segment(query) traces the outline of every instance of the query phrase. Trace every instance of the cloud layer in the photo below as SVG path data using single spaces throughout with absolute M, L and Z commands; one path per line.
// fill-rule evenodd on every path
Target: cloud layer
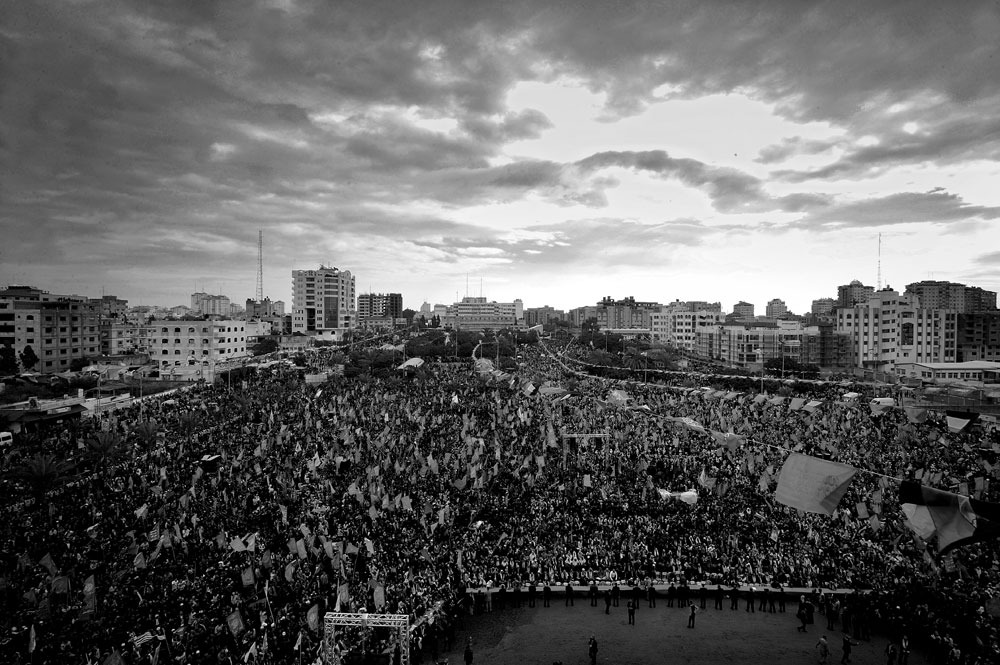
M 1000 71 L 994 58 L 1000 18 L 996 3 L 871 3 L 615 2 L 369 2 L 192 0 L 168 3 L 45 0 L 0 7 L 0 213 L 6 234 L 0 277 L 65 290 L 109 284 L 131 296 L 181 302 L 197 280 L 222 281 L 235 297 L 252 294 L 256 232 L 263 227 L 281 289 L 289 271 L 327 260 L 378 278 L 378 289 L 402 291 L 404 275 L 423 275 L 422 290 L 475 268 L 512 282 L 518 274 L 587 269 L 596 254 L 646 267 L 682 263 L 686 248 L 719 246 L 737 234 L 833 233 L 899 225 L 975 236 L 996 219 L 999 202 L 974 200 L 951 180 L 907 182 L 904 170 L 938 168 L 954 177 L 968 164 L 995 164 L 1000 153 Z M 664 105 L 720 93 L 762 102 L 794 127 L 816 122 L 827 128 L 823 136 L 792 133 L 762 144 L 755 160 L 718 163 L 678 152 L 653 125 L 648 148 L 593 145 L 581 134 L 572 149 L 540 159 L 521 152 L 559 129 L 548 108 L 511 108 L 507 96 L 524 83 L 577 85 L 603 102 L 593 121 L 613 125 Z M 649 205 L 641 216 L 622 207 L 623 194 Z M 885 191 L 843 184 L 895 179 Z M 721 133 L 742 122 L 736 113 L 718 125 Z

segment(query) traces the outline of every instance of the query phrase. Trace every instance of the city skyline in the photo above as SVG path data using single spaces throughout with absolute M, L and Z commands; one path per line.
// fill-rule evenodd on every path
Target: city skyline
M 1000 73 L 994 61 L 1000 13 L 995 3 L 929 3 L 774 3 L 759 6 L 733 2 L 427 3 L 192 2 L 160 7 L 129 2 L 48 1 L 10 6 L 1 11 L 0 208 L 6 239 L 0 246 L 0 282 L 96 297 L 105 291 L 137 304 L 184 305 L 195 291 L 226 294 L 237 304 L 255 296 L 258 229 L 264 232 L 264 296 L 291 303 L 292 270 L 336 266 L 357 276 L 357 293 L 402 292 L 405 307 L 451 302 L 465 294 L 569 310 L 602 298 L 720 301 L 726 311 L 744 299 L 762 313 L 769 299 L 780 298 L 798 315 L 854 279 L 903 291 L 907 283 L 936 278 L 1000 291 L 1000 191 L 998 180 Z

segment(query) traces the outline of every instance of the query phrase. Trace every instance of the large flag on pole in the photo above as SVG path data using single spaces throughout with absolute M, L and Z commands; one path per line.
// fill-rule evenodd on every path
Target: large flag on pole
M 978 414 L 970 412 L 954 411 L 946 411 L 947 426 L 951 433 L 957 433 L 961 432 L 969 425 L 978 419 Z
M 920 536 L 925 538 L 937 534 L 937 545 L 939 552 L 943 554 L 955 547 L 988 539 L 1000 537 L 1000 504 L 990 503 L 928 487 L 912 481 L 902 481 L 899 500 L 911 528 Z
M 829 461 L 797 453 L 791 453 L 783 465 L 778 478 L 778 484 L 775 494 L 775 500 L 782 504 L 808 512 L 832 515 L 838 504 L 848 488 L 857 470 L 849 465 Z

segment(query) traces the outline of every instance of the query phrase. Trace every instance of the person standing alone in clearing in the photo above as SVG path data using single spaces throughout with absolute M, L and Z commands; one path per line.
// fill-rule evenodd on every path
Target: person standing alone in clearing
M 692 601 L 689 606 L 689 611 L 688 628 L 692 630 L 695 626 L 695 619 L 697 608 Z

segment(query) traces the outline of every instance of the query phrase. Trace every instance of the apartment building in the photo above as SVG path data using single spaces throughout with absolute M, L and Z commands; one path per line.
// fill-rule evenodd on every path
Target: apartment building
M 875 288 L 871 286 L 867 286 L 858 280 L 852 280 L 849 284 L 838 286 L 837 307 L 850 307 L 867 302 L 868 298 L 875 293 Z
M 487 300 L 486 297 L 477 297 L 467 296 L 447 308 L 440 318 L 442 327 L 463 330 L 479 331 L 484 330 L 499 330 L 524 326 L 524 310 L 523 303 L 519 298 L 510 303 L 501 303 Z M 439 310 L 435 306 L 435 314 Z
M 865 303 L 837 309 L 836 330 L 851 337 L 855 365 L 882 372 L 894 372 L 898 363 L 932 363 L 955 362 L 957 358 L 957 312 L 945 309 L 927 309 L 920 307 L 916 294 L 901 294 L 889 288 L 871 295 Z
M 924 280 L 906 285 L 905 293 L 916 295 L 919 299 L 920 306 L 927 309 L 948 309 L 961 313 L 970 313 L 980 311 L 996 311 L 997 293 L 977 287 L 971 287 L 963 284 L 945 281 Z
M 386 319 L 393 319 L 402 318 L 403 304 L 402 294 L 398 293 L 368 293 L 358 295 L 357 302 L 357 316 L 359 320 L 373 318 Z
M 229 298 L 223 295 L 212 295 L 207 293 L 199 292 L 191 295 L 191 305 L 190 309 L 195 313 L 206 315 L 228 317 L 231 315 L 231 303 Z
M 309 335 L 332 336 L 338 337 L 357 325 L 355 279 L 350 271 L 342 271 L 335 267 L 321 266 L 316 270 L 292 270 L 292 331 Z
M 102 322 L 111 319 L 119 319 L 124 320 L 128 311 L 128 301 L 124 299 L 120 299 L 113 295 L 104 295 L 100 298 L 89 298 L 88 302 L 97 314 Z
M 262 301 L 258 301 L 248 298 L 245 306 L 245 315 L 248 320 L 255 319 L 259 319 L 280 318 L 285 316 L 285 303 L 279 300 L 275 301 L 271 301 L 267 296 Z
M 820 298 L 812 301 L 811 306 L 811 313 L 815 315 L 826 315 L 832 313 L 837 305 L 837 300 L 830 298 Z
M 148 333 L 148 349 L 151 360 L 161 366 L 209 365 L 224 360 L 247 356 L 247 339 L 246 322 L 234 320 L 174 320 L 150 322 Z
M 596 319 L 599 326 L 602 330 L 611 329 L 651 329 L 650 318 L 651 313 L 660 311 L 663 305 L 656 302 L 638 301 L 632 296 L 617 300 L 606 296 L 594 306 L 586 306 L 570 310 L 569 317 L 574 326 L 580 326 L 589 319 Z
M 525 324 L 530 327 L 541 324 L 543 326 L 552 322 L 565 320 L 567 314 L 562 310 L 556 309 L 550 306 L 546 305 L 541 307 L 528 308 L 524 310 Z
M 765 311 L 765 316 L 769 318 L 782 318 L 788 314 L 788 309 L 786 303 L 780 299 L 776 298 L 768 301 Z
M 676 301 L 655 312 L 650 312 L 649 316 L 651 335 L 653 341 L 672 345 L 676 348 L 694 353 L 696 345 L 696 333 L 698 329 L 723 324 L 725 316 L 720 307 L 709 310 L 699 308 L 710 303 Z
M 67 371 L 74 360 L 100 355 L 99 316 L 87 297 L 57 295 L 29 286 L 9 286 L 0 291 L 0 345 L 11 346 L 19 356 L 28 349 L 38 359 L 36 364 L 21 369 L 44 373 L 55 373 Z
M 775 325 L 749 325 L 732 323 L 701 327 L 695 330 L 694 353 L 701 357 L 733 367 L 759 372 L 766 363 L 776 358 L 827 368 L 849 367 L 852 361 L 850 336 L 836 331 L 832 325 L 803 326 L 797 321 L 780 321 Z
M 983 361 L 1000 362 L 1000 311 L 979 311 L 968 313 L 959 313 L 957 319 L 957 351 L 956 358 L 957 362 Z
M 755 316 L 755 308 L 753 304 L 744 301 L 740 301 L 733 306 L 732 316 L 739 321 L 752 321 Z
M 148 352 L 148 327 L 140 324 L 119 319 L 102 319 L 99 325 L 101 354 L 107 356 L 118 356 L 122 355 Z

